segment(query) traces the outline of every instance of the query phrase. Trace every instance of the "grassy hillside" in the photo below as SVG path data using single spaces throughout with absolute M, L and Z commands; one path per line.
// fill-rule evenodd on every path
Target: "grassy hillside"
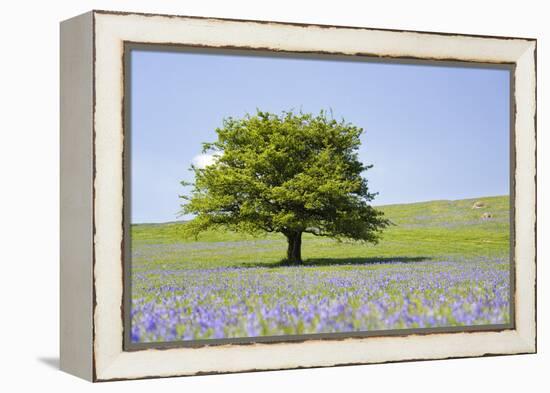
M 325 265 L 393 261 L 408 262 L 448 258 L 497 257 L 507 257 L 509 248 L 509 196 L 499 196 L 455 201 L 439 201 L 383 206 L 378 207 L 394 224 L 385 231 L 379 244 L 371 245 L 354 242 L 342 242 L 308 235 L 304 236 L 302 253 L 306 264 Z M 132 226 L 132 245 L 133 265 L 136 270 L 163 269 L 178 269 L 241 266 L 277 266 L 285 255 L 286 241 L 281 234 L 272 234 L 255 237 L 228 231 L 211 231 L 201 234 L 197 240 L 183 238 L 181 232 L 185 223 L 174 222 L 163 224 L 141 224 Z M 478 209 L 471 208 L 475 202 L 480 202 L 485 206 Z M 491 219 L 482 218 L 483 213 L 490 213 Z
M 319 333 L 472 325 L 505 324 L 509 322 L 510 310 L 509 220 L 508 197 L 492 197 L 473 200 L 437 201 L 379 207 L 394 224 L 386 230 L 380 244 L 342 243 L 309 235 L 304 237 L 303 248 L 304 266 L 288 266 L 281 262 L 286 250 L 286 241 L 281 234 L 256 238 L 226 231 L 213 231 L 202 234 L 197 240 L 181 238 L 183 223 L 136 225 L 132 227 L 132 342 L 144 342 Z M 475 202 L 484 204 L 482 208 L 472 209 Z

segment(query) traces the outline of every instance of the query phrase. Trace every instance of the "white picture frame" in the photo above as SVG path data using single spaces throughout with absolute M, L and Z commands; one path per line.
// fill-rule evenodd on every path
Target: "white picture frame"
M 346 27 L 97 11 L 92 11 L 61 23 L 61 330 L 61 369 L 90 381 L 99 381 L 328 366 L 529 353 L 536 351 L 536 39 L 497 37 Z M 340 337 L 336 339 L 313 339 L 302 342 L 257 343 L 244 345 L 239 343 L 211 346 L 124 350 L 124 56 L 126 43 L 318 54 L 375 57 L 379 59 L 407 59 L 477 63 L 505 64 L 513 67 L 513 97 L 514 103 L 513 130 L 513 208 L 514 314 L 513 328 L 497 331 L 473 331 L 363 337 Z

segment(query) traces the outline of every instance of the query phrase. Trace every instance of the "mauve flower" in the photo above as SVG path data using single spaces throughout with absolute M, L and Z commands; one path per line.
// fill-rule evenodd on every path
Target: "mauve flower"
M 323 333 L 490 324 L 504 324 L 509 322 L 510 294 L 508 260 L 486 260 L 426 261 L 413 264 L 397 263 L 386 264 L 383 269 L 360 265 L 346 265 L 345 269 L 331 269 L 302 266 L 280 269 L 258 268 L 230 268 L 138 271 L 133 274 L 133 296 L 130 313 L 132 342 L 147 342 L 259 336 L 304 333 Z

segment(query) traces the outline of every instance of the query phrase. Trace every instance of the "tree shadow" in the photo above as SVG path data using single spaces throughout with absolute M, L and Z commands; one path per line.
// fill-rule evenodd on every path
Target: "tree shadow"
M 266 262 L 244 263 L 240 264 L 239 267 L 263 267 L 270 268 L 293 267 L 310 267 L 333 266 L 358 265 L 396 264 L 399 263 L 413 263 L 427 261 L 431 260 L 431 257 L 423 256 L 410 257 L 404 256 L 395 256 L 393 257 L 366 257 L 344 258 L 314 258 L 305 260 L 301 263 L 292 262 L 287 260 L 282 260 L 278 262 Z

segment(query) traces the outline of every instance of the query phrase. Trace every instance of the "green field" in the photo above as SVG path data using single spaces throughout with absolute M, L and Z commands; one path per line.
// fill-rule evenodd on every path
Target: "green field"
M 337 241 L 311 235 L 304 235 L 302 251 L 304 264 L 300 266 L 285 266 L 286 240 L 283 235 L 272 234 L 258 237 L 226 231 L 205 232 L 196 239 L 186 239 L 181 235 L 185 222 L 131 225 L 132 276 L 132 341 L 147 342 L 267 335 L 465 325 L 500 324 L 509 322 L 509 196 L 499 196 L 454 201 L 435 201 L 377 207 L 394 223 L 384 231 L 381 241 L 377 245 Z M 484 207 L 472 209 L 475 202 L 481 202 Z
M 507 257 L 509 252 L 509 196 L 500 196 L 456 201 L 436 201 L 408 204 L 382 206 L 378 207 L 395 224 L 386 229 L 379 244 L 371 245 L 354 242 L 341 242 L 308 234 L 304 234 L 303 253 L 305 263 L 314 265 L 350 263 L 365 263 L 370 261 L 397 260 L 439 259 L 450 256 L 457 257 L 474 257 L 478 256 Z M 286 250 L 286 239 L 280 234 L 257 236 L 220 231 L 203 233 L 196 239 L 185 239 L 182 235 L 182 229 L 185 223 L 147 224 L 132 225 L 132 236 L 133 268 L 137 270 L 158 268 L 181 269 L 210 268 L 214 267 L 277 266 L 284 257 Z M 475 201 L 482 201 L 486 207 L 478 209 L 471 209 Z M 493 218 L 487 219 L 481 218 L 484 212 L 490 212 Z

